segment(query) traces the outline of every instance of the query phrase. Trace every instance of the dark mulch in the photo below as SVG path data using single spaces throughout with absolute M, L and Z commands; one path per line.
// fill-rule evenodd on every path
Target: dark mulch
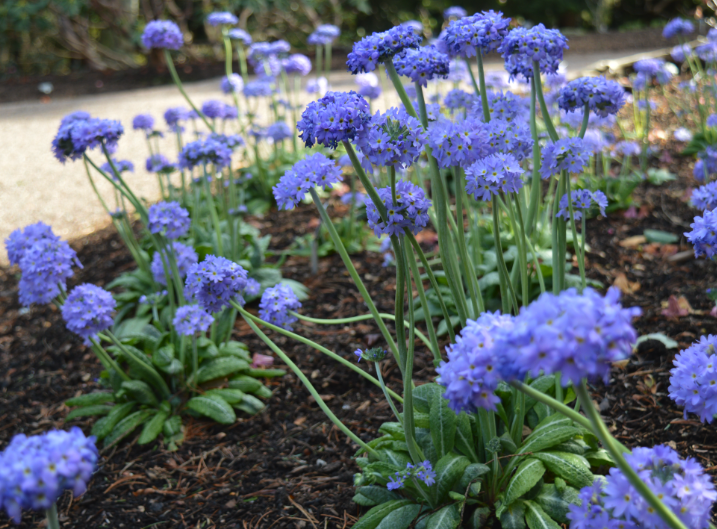
M 64 527 L 270 528 L 349 527 L 360 511 L 353 502 L 353 447 L 328 421 L 294 374 L 271 382 L 274 393 L 265 411 L 254 417 L 244 416 L 228 429 L 196 418 L 187 422 L 186 439 L 177 452 L 167 452 L 160 446 L 140 447 L 129 441 L 105 452 L 87 493 L 76 501 L 65 495 L 59 504 Z M 607 219 L 592 219 L 588 225 L 589 276 L 607 285 L 615 284 L 624 290 L 624 304 L 641 306 L 645 314 L 635 322 L 640 334 L 662 332 L 685 348 L 702 334 L 717 333 L 717 319 L 709 315 L 712 305 L 703 291 L 717 283 L 717 274 L 713 263 L 692 258 L 683 237 L 676 245 L 652 245 L 636 239 L 648 228 L 679 234 L 687 230 L 695 212 L 686 202 L 686 190 L 693 184 L 688 161 L 679 157 L 674 146 L 666 145 L 670 158 L 659 163 L 680 175 L 678 180 L 657 188 L 646 183 L 638 188 L 634 216 L 616 212 Z M 0 269 L 0 448 L 17 432 L 32 434 L 62 426 L 68 410 L 61 402 L 70 397 L 93 389 L 100 367 L 93 354 L 65 329 L 57 309 L 37 306 L 27 313 L 18 306 L 16 269 Z M 717 431 L 690 416 L 686 419 L 667 395 L 672 358 L 678 349 L 667 349 L 658 340 L 644 342 L 626 365 L 614 369 L 610 387 L 594 386 L 594 398 L 616 436 L 629 446 L 651 446 L 662 442 L 698 459 L 712 474 L 717 468 Z M 308 348 L 271 335 L 310 378 L 335 414 L 365 441 L 374 437 L 380 424 L 392 416 L 378 389 Z M 319 318 L 339 318 L 367 312 L 338 255 L 319 262 L 319 273 L 311 276 L 307 259 L 290 257 L 282 270 L 285 276 L 302 282 L 311 290 L 302 312 Z M 131 259 L 111 229 L 72 243 L 84 265 L 71 283 L 90 282 L 102 285 L 132 267 Z M 349 359 L 354 349 L 381 342 L 377 328 L 370 321 L 348 326 L 300 325 L 302 333 Z M 312 232 L 318 216 L 313 208 L 303 206 L 292 212 L 275 213 L 252 222 L 273 237 L 272 249 L 286 249 L 295 237 Z M 395 290 L 394 269 L 381 268 L 381 255 L 363 252 L 352 257 L 380 310 L 391 312 Z M 235 327 L 235 338 L 246 342 L 253 352 L 270 353 L 243 321 Z M 422 347 L 417 347 L 416 382 L 426 382 L 433 376 L 430 358 Z M 688 313 L 681 316 L 663 315 L 663 305 L 673 295 Z M 399 389 L 398 371 L 394 364 L 388 368 L 389 386 Z M 39 527 L 41 518 L 27 515 L 20 527 Z M 77 421 L 88 432 L 92 422 Z M 667 123 L 657 114 L 658 126 Z

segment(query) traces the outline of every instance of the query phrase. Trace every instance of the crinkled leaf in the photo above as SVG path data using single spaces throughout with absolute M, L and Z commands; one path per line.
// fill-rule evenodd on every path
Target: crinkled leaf
M 225 377 L 236 372 L 248 369 L 249 365 L 245 360 L 231 356 L 220 357 L 207 362 L 198 369 L 196 376 L 196 382 L 200 384 L 215 379 Z
M 504 492 L 503 498 L 503 505 L 506 507 L 510 505 L 532 489 L 539 481 L 545 473 L 546 469 L 541 461 L 533 458 L 529 458 L 518 466 L 517 470 L 511 478 Z M 501 516 L 500 508 L 496 514 Z
M 448 405 L 448 401 L 439 393 L 433 393 L 429 416 L 430 428 L 434 446 L 438 456 L 440 458 L 451 452 L 454 446 L 457 426 L 457 417 L 455 413 Z
M 558 452 L 550 451 L 548 452 L 535 452 L 532 457 L 538 459 L 554 474 L 562 478 L 568 483 L 579 489 L 592 485 L 594 477 L 590 470 L 590 463 L 582 456 L 566 452 Z
M 353 501 L 359 505 L 366 506 L 373 506 L 395 500 L 399 500 L 403 498 L 398 494 L 380 486 L 371 485 L 358 488 L 354 497 L 353 496 Z
M 436 483 L 432 487 L 434 495 L 434 505 L 440 505 L 448 497 L 448 493 L 456 484 L 460 479 L 470 462 L 465 456 L 460 456 L 449 453 L 439 459 L 434 469 L 436 476 Z
M 199 396 L 191 398 L 187 403 L 187 407 L 222 424 L 232 424 L 236 419 L 236 414 L 230 405 L 224 400 L 217 396 Z
M 78 417 L 95 416 L 100 415 L 107 415 L 114 407 L 102 404 L 86 406 L 71 411 L 64 420 L 69 421 L 74 419 Z
M 431 515 L 427 521 L 426 529 L 456 529 L 460 522 L 460 511 L 458 505 L 454 503 L 446 506 Z
M 141 445 L 147 444 L 155 440 L 162 431 L 165 422 L 169 414 L 165 411 L 160 410 L 148 421 L 145 424 L 137 442 Z
M 526 509 L 526 519 L 529 529 L 561 529 L 560 525 L 556 522 L 536 503 L 532 501 L 525 501 Z
M 81 407 L 95 405 L 110 402 L 114 402 L 115 398 L 113 393 L 109 392 L 94 392 L 86 394 L 73 398 L 69 399 L 64 403 L 69 407 Z
M 420 508 L 420 506 L 415 505 L 412 500 L 406 499 L 396 500 L 383 503 L 374 507 L 361 517 L 357 523 L 352 526 L 352 529 L 377 529 L 380 523 L 384 520 L 393 512 L 407 506 L 414 506 Z

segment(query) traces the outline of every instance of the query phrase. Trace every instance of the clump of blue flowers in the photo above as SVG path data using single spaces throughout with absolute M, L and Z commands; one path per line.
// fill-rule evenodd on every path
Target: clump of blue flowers
M 582 139 L 578 137 L 560 139 L 555 142 L 548 143 L 544 148 L 542 154 L 542 161 L 540 171 L 542 178 L 546 179 L 563 171 L 567 171 L 571 173 L 580 173 L 584 168 L 588 166 L 590 158 L 590 150 Z
M 247 284 L 247 271 L 239 265 L 223 257 L 208 255 L 205 260 L 190 267 L 187 274 L 185 286 L 185 296 L 189 299 L 197 300 L 202 307 L 211 313 L 216 313 L 229 306 L 230 301 L 238 299 Z
M 244 87 L 244 83 L 242 77 L 235 73 L 233 73 L 228 76 L 223 77 L 220 83 L 220 88 L 224 94 L 241 93 Z
M 432 467 L 430 461 L 426 460 L 416 466 L 408 462 L 405 471 L 396 472 L 393 476 L 389 476 L 389 480 L 387 484 L 388 490 L 392 491 L 402 488 L 405 484 L 406 479 L 419 480 L 423 481 L 426 486 L 432 486 L 435 482 L 436 474 Z
M 699 414 L 701 422 L 712 423 L 717 410 L 717 356 L 714 349 L 717 344 L 717 336 L 710 335 L 701 337 L 699 341 L 679 353 L 674 360 L 674 367 L 671 371 L 669 395 L 678 405 L 684 407 L 684 414 L 691 413 Z
M 179 167 L 185 169 L 192 169 L 197 166 L 205 166 L 210 163 L 218 170 L 230 165 L 231 161 L 232 151 L 224 143 L 211 138 L 206 138 L 193 141 L 185 145 L 179 155 Z
M 434 156 L 440 168 L 445 168 L 457 166 L 466 167 L 482 157 L 488 155 L 491 151 L 489 140 L 488 131 L 485 125 L 476 120 L 471 119 L 454 122 L 442 117 L 428 127 L 428 143 L 432 149 Z
M 696 216 L 693 223 L 690 226 L 693 230 L 683 233 L 693 246 L 696 258 L 703 256 L 711 259 L 717 252 L 717 210 L 711 211 L 708 210 L 703 212 L 703 216 Z
M 333 149 L 342 141 L 351 141 L 366 128 L 371 118 L 368 102 L 353 90 L 349 92 L 329 92 L 319 100 L 309 103 L 302 114 L 301 119 L 297 124 L 297 128 L 300 132 L 299 136 L 308 148 L 317 143 Z
M 164 201 L 153 205 L 149 208 L 148 215 L 148 228 L 151 233 L 158 234 L 162 234 L 170 239 L 176 239 L 184 236 L 188 232 L 191 222 L 188 211 L 182 207 L 175 201 L 168 202 Z
M 522 175 L 524 171 L 513 155 L 498 153 L 482 158 L 466 168 L 466 183 L 465 188 L 467 193 L 477 200 L 488 201 L 500 192 L 507 193 L 517 193 L 523 186 Z
M 452 57 L 458 57 L 467 58 L 476 56 L 477 50 L 484 54 L 499 47 L 508 33 L 511 18 L 504 18 L 501 12 L 491 10 L 464 17 L 451 21 L 441 36 L 439 42 L 441 47 Z
M 183 336 L 193 336 L 198 333 L 202 332 L 206 332 L 209 327 L 214 321 L 214 317 L 208 313 L 198 304 L 191 304 L 178 308 L 172 321 L 174 327 L 177 333 Z
M 405 50 L 394 58 L 394 63 L 396 70 L 399 74 L 410 78 L 414 83 L 416 82 L 425 87 L 428 81 L 439 77 L 446 78 L 449 72 L 449 57 L 439 51 L 435 46 L 431 45 L 417 48 L 410 48 Z
M 299 161 L 283 175 L 272 191 L 280 209 L 293 209 L 313 187 L 320 186 L 327 190 L 331 189 L 332 185 L 342 180 L 341 169 L 336 163 L 320 153 L 315 153 Z
M 193 247 L 181 243 L 173 240 L 171 247 L 180 277 L 184 279 L 190 267 L 194 264 L 198 262 L 198 257 L 196 252 Z M 167 285 L 162 259 L 162 255 L 158 251 L 154 253 L 150 267 L 154 280 L 161 285 Z
M 70 431 L 54 430 L 38 435 L 29 437 L 24 434 L 16 434 L 8 445 L 0 454 L 0 466 L 3 470 L 0 474 L 0 509 L 4 509 L 15 523 L 20 523 L 23 509 L 45 510 L 50 508 L 66 490 L 71 490 L 76 497 L 85 492 L 99 457 L 94 436 L 86 437 L 78 427 L 73 427 Z
M 686 37 L 694 32 L 694 26 L 692 22 L 678 17 L 672 20 L 666 24 L 663 30 L 663 38 L 669 39 L 678 36 Z
M 364 155 L 375 165 L 393 167 L 397 169 L 402 169 L 410 166 L 418 159 L 427 140 L 427 135 L 423 128 L 418 120 L 395 108 L 391 108 L 384 114 L 377 112 L 371 120 L 365 132 L 358 137 L 357 144 Z
M 503 55 L 506 68 L 512 79 L 521 75 L 527 79 L 533 78 L 533 62 L 537 63 L 542 74 L 553 74 L 557 73 L 559 65 L 563 58 L 564 50 L 568 48 L 567 40 L 558 30 L 548 29 L 541 23 L 529 29 L 522 27 L 512 29 L 504 38 L 498 50 Z
M 602 117 L 617 114 L 625 102 L 625 90 L 615 81 L 608 80 L 603 77 L 583 77 L 570 82 L 561 88 L 558 103 L 559 107 L 567 112 L 582 111 L 586 105 L 593 112 Z
M 404 229 L 410 230 L 414 235 L 421 231 L 429 222 L 428 210 L 431 206 L 431 200 L 426 197 L 424 191 L 416 185 L 410 182 L 399 180 L 396 184 L 396 201 L 393 200 L 391 186 L 377 189 L 378 194 L 386 210 L 387 221 L 383 220 L 370 197 L 365 198 L 366 211 L 368 219 L 368 224 L 373 230 L 377 237 L 385 234 L 390 236 L 403 234 Z
M 693 190 L 691 198 L 691 204 L 695 207 L 702 210 L 712 210 L 717 208 L 717 182 L 711 182 Z
M 579 220 L 583 217 L 583 212 L 587 212 L 594 205 L 598 207 L 602 216 L 605 216 L 605 209 L 608 204 L 608 200 L 605 194 L 601 190 L 592 191 L 585 189 L 571 190 L 571 199 L 573 207 L 574 220 Z M 569 204 L 567 193 L 561 197 L 559 204 L 559 212 L 555 215 L 569 221 L 570 218 Z
M 182 33 L 178 25 L 171 21 L 152 21 L 147 24 L 142 36 L 142 42 L 145 47 L 149 49 L 165 49 L 176 50 L 182 47 L 184 41 Z
M 62 315 L 68 329 L 83 338 L 88 342 L 90 338 L 95 338 L 97 334 L 109 328 L 113 323 L 112 313 L 116 307 L 116 302 L 111 293 L 93 284 L 81 284 L 74 288 L 69 294 L 61 309 Z
M 292 330 L 292 325 L 297 321 L 297 317 L 290 314 L 288 312 L 298 310 L 302 305 L 294 292 L 289 286 L 280 283 L 273 287 L 266 289 L 262 295 L 259 307 L 259 317 L 266 321 L 287 330 Z
M 387 31 L 374 33 L 353 44 L 352 51 L 348 54 L 347 67 L 354 74 L 369 72 L 375 70 L 378 65 L 387 61 L 392 60 L 394 56 L 406 49 L 420 47 L 423 37 L 417 34 L 411 27 L 399 25 L 394 27 Z
M 74 263 L 81 268 L 75 252 L 66 241 L 55 239 L 43 239 L 29 247 L 24 253 L 19 263 L 22 274 L 19 284 L 19 298 L 24 307 L 35 303 L 40 304 L 48 304 L 66 289 L 66 280 L 73 275 L 72 267 Z
M 165 174 L 173 172 L 176 170 L 176 165 L 170 161 L 167 157 L 160 153 L 156 153 L 148 157 L 145 163 L 145 167 L 148 172 Z
M 75 119 L 61 123 L 58 132 L 52 142 L 52 149 L 56 158 L 63 163 L 68 159 L 75 160 L 81 158 L 87 150 L 103 145 L 111 152 L 115 150 L 119 139 L 124 132 L 124 128 L 119 121 L 87 117 L 86 119 Z
M 11 265 L 19 264 L 27 251 L 30 248 L 35 244 L 43 240 L 58 241 L 59 237 L 53 233 L 52 228 L 48 225 L 42 222 L 29 225 L 22 229 L 17 229 L 12 232 L 5 241 L 8 258 Z
M 229 12 L 212 12 L 207 17 L 207 21 L 211 26 L 232 25 L 237 24 L 238 20 L 236 16 Z

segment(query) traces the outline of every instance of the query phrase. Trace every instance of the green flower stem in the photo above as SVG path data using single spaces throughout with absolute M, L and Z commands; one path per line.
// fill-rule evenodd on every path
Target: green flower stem
M 178 306 L 182 306 L 185 304 L 184 293 L 184 287 L 172 246 L 168 240 L 163 236 L 153 235 L 152 239 L 158 247 L 161 250 L 165 252 L 170 269 L 173 282 L 176 290 L 177 302 Z
M 172 275 L 168 262 L 168 258 L 155 234 L 150 234 L 153 243 L 159 255 L 166 281 L 167 281 L 167 292 L 171 313 L 174 314 L 176 310 L 176 303 L 174 290 L 169 282 L 169 279 Z
M 584 138 L 589 123 L 589 119 L 590 109 L 588 104 L 586 102 L 584 109 L 584 114 L 583 119 L 579 133 L 579 136 L 581 139 Z
M 84 155 L 83 161 L 87 176 L 92 187 L 103 208 L 108 215 L 111 215 L 111 211 L 102 197 L 97 188 L 91 175 L 88 165 L 88 157 Z
M 119 366 L 113 358 L 109 355 L 96 338 L 90 337 L 89 339 L 92 345 L 92 348 L 100 361 L 107 370 L 113 369 L 123 380 L 127 381 L 132 380 Z
M 395 312 L 397 321 L 404 321 L 404 310 L 406 286 L 406 281 L 409 277 L 402 245 L 398 236 L 391 236 L 392 244 L 396 261 L 396 273 Z M 404 374 L 406 367 L 406 338 L 405 327 L 401 325 L 396 325 L 396 339 L 399 355 L 399 366 Z M 392 199 L 394 204 L 398 203 L 396 196 L 396 187 L 395 168 L 389 167 L 389 171 L 390 185 L 392 193 Z
M 389 404 L 398 422 L 403 426 L 404 423 L 402 415 L 399 413 L 384 382 L 381 372 L 380 362 L 375 362 L 375 367 L 378 379 L 379 384 L 383 392 L 385 397 Z
M 224 256 L 222 238 L 221 228 L 214 200 L 214 198 L 209 185 L 209 177 L 205 163 L 203 165 L 204 176 L 203 181 L 207 202 L 215 232 L 216 240 L 217 238 L 216 248 L 220 256 Z
M 476 57 L 478 69 L 480 88 L 481 101 L 484 119 L 486 123 L 490 121 L 491 117 L 487 97 L 487 93 L 483 63 L 482 56 L 482 51 L 479 47 L 477 50 Z M 469 71 L 470 71 L 470 66 L 468 67 Z
M 206 117 L 194 104 L 184 89 L 176 70 L 169 50 L 164 48 L 164 54 L 170 73 L 175 84 L 180 92 L 187 102 L 203 121 L 208 128 L 214 133 L 216 133 L 214 126 L 208 121 Z
M 541 161 L 540 156 L 540 147 L 538 135 L 536 116 L 536 83 L 533 77 L 531 83 L 530 122 L 530 128 L 533 141 L 532 154 L 533 168 L 531 186 L 530 202 L 525 227 L 527 237 L 529 238 L 536 227 L 536 218 L 540 209 L 542 185 L 541 177 L 539 169 Z
M 192 370 L 190 379 L 192 384 L 196 384 L 196 374 L 198 370 L 198 356 L 197 341 L 196 334 L 192 336 Z
M 474 91 L 475 95 L 478 97 L 480 96 L 481 92 L 477 83 L 469 60 L 466 57 L 465 61 L 467 69 L 468 70 L 471 81 Z
M 386 70 L 397 92 L 400 99 L 409 115 L 417 119 L 419 118 L 409 97 L 406 92 L 400 79 L 393 63 L 393 58 L 384 62 Z
M 182 366 L 182 376 L 184 376 L 185 363 L 186 357 L 186 345 L 187 338 L 185 335 L 181 335 L 180 342 L 179 355 L 179 359 Z
M 97 171 L 118 191 L 129 200 L 141 216 L 143 221 L 147 222 L 146 209 L 141 204 L 137 203 L 133 197 L 114 179 L 108 175 L 87 156 L 87 154 L 83 154 L 83 158 Z
M 247 82 L 247 74 L 248 70 L 247 67 L 246 56 L 242 42 L 237 45 L 237 53 L 239 64 L 240 72 L 244 81 Z
M 574 247 L 578 263 L 582 289 L 585 289 L 586 285 L 586 278 L 585 269 L 584 254 L 581 250 L 581 245 L 578 244 L 577 234 L 574 211 L 574 207 L 571 195 L 570 184 L 570 179 L 569 176 L 566 180 L 566 191 L 568 200 L 570 220 L 571 231 L 573 238 L 573 247 Z M 582 233 L 583 239 L 585 234 Z M 583 213 L 583 218 L 586 216 Z
M 521 280 L 521 285 L 522 305 L 526 307 L 529 303 L 529 289 L 530 285 L 528 277 L 527 262 L 527 239 L 522 222 L 516 222 L 515 214 L 509 200 L 510 196 L 506 196 L 509 213 L 509 217 L 516 239 L 516 247 L 518 250 L 518 256 Z M 516 210 L 519 208 L 519 199 L 517 193 L 511 193 Z
M 500 222 L 499 213 L 500 205 L 498 199 L 498 195 L 494 195 L 492 200 L 493 228 L 494 242 L 499 274 L 502 307 L 505 314 L 511 314 L 511 302 L 517 313 L 519 307 L 514 289 L 510 279 L 504 259 L 500 234 Z
M 569 418 L 583 427 L 595 433 L 596 428 L 589 419 L 578 413 L 568 406 L 557 400 L 530 386 L 519 381 L 514 381 L 509 383 L 518 390 L 553 409 Z
M 45 510 L 46 517 L 47 521 L 47 529 L 60 529 L 60 527 L 56 503 L 53 503 L 50 508 Z
M 645 482 L 641 480 L 637 473 L 627 462 L 624 457 L 623 450 L 615 444 L 615 440 L 609 432 L 598 411 L 595 409 L 584 381 L 582 381 L 575 389 L 585 411 L 594 426 L 595 433 L 612 457 L 617 466 L 623 473 L 630 483 L 667 524 L 673 529 L 687 529 L 673 511 L 658 499 L 655 493 Z
M 340 255 L 347 269 L 370 311 L 383 336 L 386 341 L 391 352 L 396 358 L 399 358 L 398 349 L 391 335 L 380 316 L 379 312 L 353 264 L 329 216 L 322 204 L 316 191 L 313 187 L 310 192 L 324 224 L 327 228 L 336 248 Z
M 429 348 L 433 354 L 434 360 L 434 367 L 438 367 L 442 359 L 440 353 L 437 337 L 430 312 L 429 306 L 419 271 L 415 256 L 411 247 L 407 245 L 406 250 L 407 258 L 414 281 L 424 313 L 425 320 L 430 340 L 430 344 Z M 414 326 L 413 329 L 417 336 L 421 337 L 420 332 Z M 449 322 L 447 322 L 447 327 L 450 327 Z
M 154 388 L 159 390 L 165 398 L 170 396 L 169 388 L 164 380 L 148 362 L 147 358 L 139 358 L 122 344 L 112 332 L 109 329 L 105 331 L 105 335 L 121 350 L 123 354 L 134 359 L 138 362 L 140 362 L 147 366 L 147 370 L 151 376 Z
M 414 86 L 416 91 L 419 108 L 419 118 L 424 129 L 428 129 L 427 108 L 426 110 L 425 98 L 423 93 L 423 89 L 421 85 L 418 81 L 414 81 Z
M 413 248 L 414 252 L 418 254 L 421 264 L 425 271 L 430 283 L 436 294 L 440 305 L 443 316 L 446 321 L 449 335 L 451 342 L 455 342 L 455 337 L 452 325 L 450 325 L 450 315 L 442 295 L 438 286 L 437 280 L 423 251 L 415 237 L 409 230 L 405 229 L 404 231 Z
M 376 190 L 366 174 L 350 142 L 344 140 L 342 143 L 352 163 L 352 165 L 367 193 L 376 207 L 383 221 L 386 222 L 386 209 Z
M 319 324 L 334 325 L 358 322 L 373 319 L 373 315 L 369 314 L 365 314 L 357 316 L 337 319 L 320 319 L 309 317 L 290 310 L 290 314 L 304 321 Z M 431 347 L 431 341 L 422 333 L 417 329 L 415 329 L 416 336 L 430 349 Z M 385 313 L 380 313 L 379 316 L 383 319 L 396 322 L 396 317 L 393 315 Z M 404 325 L 407 329 L 410 325 L 408 321 L 404 320 Z
M 341 422 L 326 404 L 309 380 L 293 361 L 271 340 L 259 329 L 252 319 L 245 316 L 244 318 L 247 323 L 262 341 L 269 346 L 296 375 L 314 398 L 316 402 L 329 419 L 346 435 L 354 442 L 376 459 L 380 459 L 380 454 L 365 443 Z M 244 316 L 243 310 L 242 315 Z
M 539 62 L 533 60 L 533 79 L 535 80 L 536 94 L 537 95 L 543 117 L 544 122 L 549 135 L 552 141 L 558 141 L 559 138 L 554 126 L 544 99 L 540 74 Z
M 530 237 L 526 236 L 524 240 L 532 256 L 533 263 L 535 268 L 539 283 L 541 291 L 543 294 L 546 290 L 544 279 L 538 258 L 537 253 L 531 241 L 530 242 Z M 518 201 L 517 206 L 518 219 L 521 225 L 525 226 L 523 220 L 522 209 Z
M 317 45 L 316 50 L 316 68 L 317 80 L 321 78 L 321 72 L 323 64 L 322 56 L 323 54 L 323 49 L 321 45 Z
M 365 371 L 361 369 L 355 364 L 345 359 L 339 355 L 315 342 L 293 332 L 274 325 L 253 315 L 237 304 L 232 300 L 232 306 L 238 310 L 243 317 L 247 317 L 260 324 L 270 329 L 311 347 L 326 355 L 354 371 L 376 385 L 380 387 L 380 382 Z M 318 320 L 301 315 L 295 312 L 289 313 L 303 320 L 318 323 L 325 323 L 327 322 L 336 323 L 340 320 Z M 388 388 L 387 390 L 393 398 L 402 403 L 403 399 L 397 394 Z M 361 319 L 371 319 L 372 315 L 362 315 Z M 348 318 L 345 320 L 362 321 L 354 318 Z M 384 315 L 388 320 L 394 317 L 387 318 L 391 315 Z M 348 321 L 342 323 L 349 323 Z
M 562 171 L 559 178 L 554 197 L 552 198 L 551 227 L 551 232 L 553 252 L 552 251 L 553 283 L 553 293 L 556 295 L 563 290 L 563 286 L 565 273 L 565 247 L 563 242 L 565 238 L 564 234 L 565 230 L 565 223 L 562 219 L 557 217 L 559 206 L 559 201 L 565 192 L 567 175 L 565 171 Z

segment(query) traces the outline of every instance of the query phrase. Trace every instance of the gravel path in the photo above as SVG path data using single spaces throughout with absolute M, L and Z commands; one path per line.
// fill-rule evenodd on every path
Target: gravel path
M 81 161 L 60 164 L 52 155 L 50 145 L 62 117 L 72 111 L 84 110 L 95 116 L 119 120 L 124 124 L 126 131 L 115 157 L 134 161 L 136 172 L 126 177 L 138 196 L 150 201 L 155 201 L 159 194 L 155 177 L 143 170 L 147 149 L 143 135 L 131 130 L 131 120 L 137 113 L 151 113 L 162 127 L 162 114 L 169 106 L 187 106 L 178 91 L 172 85 L 110 94 L 51 101 L 45 104 L 36 102 L 0 104 L 0 144 L 2 151 L 0 158 L 0 240 L 4 241 L 12 230 L 41 220 L 51 225 L 56 233 L 64 238 L 80 237 L 108 224 L 109 220 L 91 189 Z M 622 52 L 575 54 L 566 58 L 570 73 L 588 69 L 591 64 L 602 59 L 612 59 L 642 51 L 631 50 Z M 186 89 L 196 104 L 208 99 L 221 97 L 217 80 L 187 84 Z M 330 84 L 336 89 L 349 89 L 354 86 L 350 76 L 342 72 L 334 72 Z M 176 157 L 176 147 L 171 136 L 163 140 L 162 151 Z M 97 181 L 98 186 L 103 197 L 112 197 L 111 186 L 103 181 Z M 7 264 L 7 257 L 3 249 L 0 253 L 0 264 Z M 96 151 L 92 151 L 93 160 L 103 161 Z M 500 68 L 500 63 L 489 63 L 490 68 Z

